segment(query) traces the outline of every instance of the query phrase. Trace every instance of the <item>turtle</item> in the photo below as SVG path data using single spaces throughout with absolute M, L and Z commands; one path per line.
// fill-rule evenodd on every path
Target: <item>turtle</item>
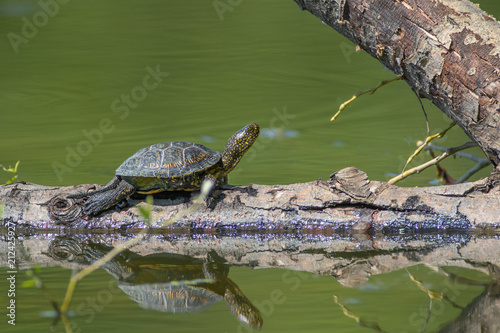
M 85 216 L 96 215 L 103 211 L 108 209 L 126 199 L 136 192 L 143 194 L 150 194 L 165 191 L 197 191 L 205 181 L 212 180 L 213 184 L 208 193 L 207 198 L 216 186 L 227 184 L 227 176 L 237 165 L 246 151 L 250 148 L 257 138 L 260 130 L 258 123 L 251 123 L 239 130 L 229 138 L 222 153 L 210 149 L 200 144 L 180 141 L 159 143 L 141 149 L 127 159 L 116 169 L 114 178 L 106 185 L 100 189 L 89 192 L 70 195 L 67 198 L 85 198 L 82 211 Z

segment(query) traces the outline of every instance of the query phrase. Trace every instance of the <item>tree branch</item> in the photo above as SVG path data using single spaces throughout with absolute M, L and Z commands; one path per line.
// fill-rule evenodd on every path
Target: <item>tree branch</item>
M 500 107 L 499 103 L 500 91 L 500 23 L 469 1 L 465 0 L 407 0 L 403 1 L 389 0 L 295 0 L 301 8 L 307 10 L 356 44 L 404 80 L 421 95 L 429 99 L 465 131 L 468 136 L 479 145 L 494 166 L 498 168 L 500 161 Z

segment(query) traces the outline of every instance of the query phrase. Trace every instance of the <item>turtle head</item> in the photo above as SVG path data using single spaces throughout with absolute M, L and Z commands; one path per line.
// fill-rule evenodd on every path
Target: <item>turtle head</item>
M 247 150 L 251 147 L 256 140 L 259 134 L 260 129 L 257 123 L 253 123 L 247 125 L 243 128 L 238 131 L 228 140 L 224 150 L 222 154 L 222 160 L 224 168 L 224 176 L 235 168 L 238 163 Z

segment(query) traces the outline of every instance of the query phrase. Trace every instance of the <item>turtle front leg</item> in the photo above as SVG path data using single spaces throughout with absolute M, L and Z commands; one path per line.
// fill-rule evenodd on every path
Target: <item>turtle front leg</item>
M 102 211 L 106 210 L 132 195 L 137 190 L 134 186 L 125 181 L 121 180 L 116 187 L 108 189 L 107 191 L 97 192 L 91 193 L 88 199 L 84 204 L 83 211 L 85 215 L 96 215 Z

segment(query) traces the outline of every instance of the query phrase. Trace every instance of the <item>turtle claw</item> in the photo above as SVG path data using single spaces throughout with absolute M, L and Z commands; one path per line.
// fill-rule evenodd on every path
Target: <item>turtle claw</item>
M 82 211 L 84 216 L 97 215 L 99 212 L 100 211 L 98 207 L 98 200 L 93 199 L 93 198 L 91 195 L 83 204 Z
M 83 209 L 84 214 L 87 216 L 93 215 L 97 215 L 102 209 L 99 208 L 99 202 L 96 200 L 92 200 L 92 197 L 90 197 L 85 203 Z

